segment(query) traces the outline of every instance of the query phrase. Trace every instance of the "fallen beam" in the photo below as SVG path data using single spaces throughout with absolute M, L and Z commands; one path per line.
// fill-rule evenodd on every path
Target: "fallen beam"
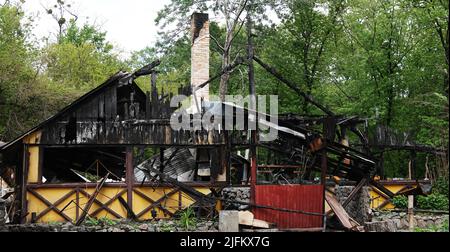
M 366 183 L 367 179 L 365 178 L 363 178 L 358 184 L 351 192 L 349 196 L 347 198 L 342 205 L 345 208 L 351 201 L 361 189 Z
M 89 199 L 88 202 L 83 210 L 83 211 L 81 215 L 75 224 L 77 226 L 81 224 L 84 220 L 88 214 L 89 210 L 92 206 L 101 189 L 106 181 L 110 174 L 109 171 L 97 186 L 94 192 Z
M 327 191 L 325 193 L 325 198 L 332 210 L 335 214 L 339 221 L 344 227 L 345 228 L 349 230 L 359 230 L 356 228 L 360 225 L 350 217 L 343 207 L 338 201 L 333 194 Z

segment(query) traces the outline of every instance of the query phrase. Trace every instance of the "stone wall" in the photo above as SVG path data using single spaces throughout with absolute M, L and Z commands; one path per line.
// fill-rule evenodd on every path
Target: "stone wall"
M 246 202 L 250 202 L 250 187 L 227 187 L 222 190 L 222 195 L 224 199 L 240 201 Z M 249 208 L 249 206 L 240 204 L 232 203 L 225 202 L 224 207 L 227 210 L 244 210 Z
M 121 221 L 111 225 L 106 225 L 102 224 L 98 225 L 84 225 L 76 226 L 71 223 L 27 224 L 17 225 L 12 225 L 8 224 L 4 225 L 0 225 L 0 232 L 184 232 L 188 231 L 207 232 L 217 232 L 219 223 L 211 221 L 199 221 L 194 229 L 187 230 L 180 226 L 176 220 L 165 220 L 142 222 L 132 222 L 125 220 Z
M 0 225 L 4 224 L 6 220 L 6 218 L 5 218 L 7 214 L 6 205 L 6 204 L 5 200 L 4 200 L 0 198 Z
M 409 229 L 408 216 L 406 212 L 379 211 L 374 211 L 374 216 L 372 221 L 365 224 L 366 231 L 373 232 L 391 232 L 404 231 Z M 449 215 L 447 214 L 418 213 L 414 215 L 414 227 L 423 228 L 430 228 L 440 226 L 446 222 L 448 223 L 449 219 Z
M 372 212 L 370 206 L 370 200 L 369 187 L 363 187 L 353 199 L 345 208 L 348 214 L 359 223 L 362 225 L 366 222 L 370 221 L 372 216 Z M 343 204 L 348 197 L 351 192 L 355 187 L 353 186 L 341 186 L 337 185 L 335 188 L 335 194 L 339 202 Z

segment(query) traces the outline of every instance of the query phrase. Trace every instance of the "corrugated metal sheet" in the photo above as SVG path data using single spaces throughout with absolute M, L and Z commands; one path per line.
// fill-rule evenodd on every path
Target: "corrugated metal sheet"
M 322 185 L 256 185 L 256 199 L 255 197 L 256 204 L 302 211 L 319 213 L 323 213 L 323 208 L 324 204 L 323 193 L 324 189 Z M 260 208 L 254 210 L 255 218 L 267 221 L 272 223 L 276 223 L 278 228 L 317 228 L 323 226 L 323 217 L 308 215 L 297 213 L 285 212 Z

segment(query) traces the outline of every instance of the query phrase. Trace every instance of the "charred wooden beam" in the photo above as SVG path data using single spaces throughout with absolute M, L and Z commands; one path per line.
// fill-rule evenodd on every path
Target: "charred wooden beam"
M 101 181 L 97 186 L 94 192 L 89 199 L 84 209 L 83 208 L 83 212 L 75 224 L 76 225 L 78 226 L 79 225 L 83 222 L 86 217 L 89 210 L 92 206 L 98 195 L 101 189 L 109 176 L 109 171 L 107 174 Z
M 255 81 L 253 60 L 254 54 L 254 48 L 252 30 L 253 23 L 252 22 L 251 15 L 247 15 L 247 35 L 248 39 L 247 44 L 247 49 L 248 71 L 249 85 L 250 105 L 250 109 L 249 113 L 256 110 L 256 94 Z M 252 129 L 250 137 L 250 144 L 251 174 L 250 173 L 251 180 L 251 185 L 250 200 L 252 204 L 256 204 L 256 195 L 257 173 L 257 152 L 256 148 L 257 140 L 257 132 Z
M 132 209 L 132 199 L 134 180 L 134 174 L 133 155 L 133 148 L 131 147 L 127 147 L 126 150 L 126 164 L 125 162 L 126 170 L 126 174 L 127 194 L 127 204 L 130 209 Z
M 365 184 L 366 184 L 367 180 L 366 178 L 363 178 L 358 184 L 351 192 L 349 196 L 347 198 L 342 205 L 345 208 L 357 194 Z
M 119 80 L 119 85 L 117 86 L 131 85 L 135 79 L 139 78 L 137 77 L 148 75 L 152 73 L 154 68 L 160 65 L 160 60 L 158 59 L 147 65 L 137 70 L 133 73 L 132 74 L 128 74 L 123 77 Z

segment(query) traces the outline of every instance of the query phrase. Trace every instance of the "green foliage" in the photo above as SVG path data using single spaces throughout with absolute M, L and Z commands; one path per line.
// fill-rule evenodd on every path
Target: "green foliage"
M 86 43 L 79 46 L 71 43 L 64 42 L 59 44 L 54 44 L 45 49 L 44 53 L 43 62 L 46 65 L 48 77 L 53 81 L 61 85 L 83 90 L 88 90 L 100 84 L 120 69 L 120 64 L 118 60 L 111 55 L 105 54 L 98 52 L 93 44 Z
M 116 72 L 123 68 L 123 64 L 105 38 L 105 33 L 100 31 L 95 27 L 88 24 L 78 27 L 74 20 L 64 24 L 68 28 L 60 31 L 58 43 L 49 43 L 41 49 L 37 47 L 32 33 L 33 21 L 23 11 L 19 2 L 13 4 L 8 1 L 0 6 L 0 119 L 0 140 L 9 141 L 49 117 L 87 91 L 100 84 Z M 62 4 L 69 9 L 70 4 L 62 3 L 58 1 L 57 5 Z
M 92 226 L 113 226 L 117 225 L 118 222 L 114 220 L 107 218 L 108 217 L 95 218 L 88 216 L 84 222 L 85 225 Z
M 174 229 L 174 227 L 170 224 L 166 222 L 163 222 L 160 227 L 160 231 L 163 232 L 172 232 Z
M 441 194 L 433 193 L 427 196 L 421 196 L 421 195 L 417 197 L 417 208 L 423 209 L 444 210 L 449 210 L 449 198 L 446 196 Z
M 398 195 L 400 196 L 395 196 L 392 200 L 393 205 L 397 208 L 402 209 L 406 209 L 408 206 L 408 199 L 407 197 L 403 195 Z
M 106 32 L 101 32 L 97 27 L 88 24 L 84 24 L 81 28 L 77 25 L 76 21 L 72 19 L 69 24 L 68 28 L 66 32 L 60 40 L 60 43 L 67 43 L 72 44 L 76 46 L 81 46 L 85 44 L 92 44 L 98 52 L 104 53 L 108 53 L 114 48 L 110 43 L 106 41 Z
M 194 210 L 190 207 L 188 207 L 181 213 L 179 221 L 179 226 L 180 226 L 186 230 L 191 230 L 196 228 L 197 224 L 197 219 L 196 219 Z
M 94 218 L 89 216 L 85 219 L 84 223 L 85 225 L 90 226 L 99 226 L 100 224 L 99 220 L 96 218 Z
M 449 182 L 448 178 L 442 177 L 441 177 L 437 179 L 433 185 L 433 193 L 445 195 L 448 199 L 449 195 Z

